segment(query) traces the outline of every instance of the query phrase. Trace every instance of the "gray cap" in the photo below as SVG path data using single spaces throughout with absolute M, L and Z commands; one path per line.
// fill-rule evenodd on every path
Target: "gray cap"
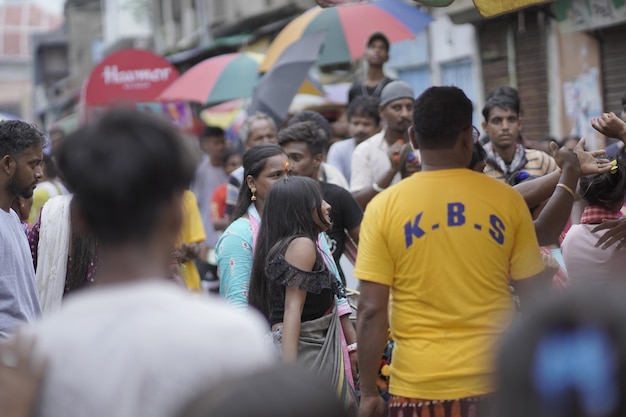
M 403 81 L 396 80 L 386 85 L 382 90 L 380 98 L 380 105 L 385 106 L 389 103 L 396 100 L 404 98 L 415 99 L 414 92 L 413 88 L 407 83 Z

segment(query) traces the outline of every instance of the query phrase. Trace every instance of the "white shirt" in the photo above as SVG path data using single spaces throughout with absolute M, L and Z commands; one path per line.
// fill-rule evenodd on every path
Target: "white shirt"
M 352 155 L 350 189 L 351 192 L 359 191 L 371 186 L 376 181 L 376 177 L 383 173 L 388 171 L 392 166 L 387 153 L 389 146 L 385 139 L 385 131 L 383 130 L 357 145 Z M 393 185 L 401 180 L 401 176 L 398 171 L 390 184 Z
M 626 249 L 616 249 L 615 245 L 605 249 L 594 246 L 605 232 L 604 230 L 594 233 L 590 231 L 598 225 L 594 224 L 580 224 L 571 226 L 565 237 L 561 246 L 563 256 L 569 279 L 573 285 L 584 283 L 598 283 L 610 281 L 626 282 Z
M 120 284 L 91 288 L 75 294 L 65 301 L 60 311 L 23 330 L 26 335 L 35 334 L 37 352 L 49 358 L 48 372 L 43 386 L 40 406 L 36 415 L 43 417 L 140 417 L 172 417 L 185 404 L 213 383 L 266 366 L 275 360 L 275 356 L 263 339 L 269 325 L 256 313 L 234 310 L 217 298 L 198 297 L 163 280 L 147 280 L 142 282 Z
M 20 222 L 18 215 L 11 209 L 7 212 L 0 208 L 0 341 L 9 336 L 16 327 L 23 323 L 35 320 L 41 313 L 37 290 L 35 282 L 35 274 L 32 257 L 25 231 Z

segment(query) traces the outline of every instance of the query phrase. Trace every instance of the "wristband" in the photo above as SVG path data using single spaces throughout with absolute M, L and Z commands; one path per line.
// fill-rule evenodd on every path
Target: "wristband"
M 375 182 L 372 183 L 372 188 L 378 193 L 379 193 L 385 190 L 381 187 Z
M 349 345 L 348 344 L 346 348 L 347 348 L 348 353 L 352 353 L 357 351 L 357 343 L 353 343 Z
M 576 199 L 576 195 L 572 189 L 568 186 L 567 185 L 562 183 L 559 183 L 555 186 L 561 188 L 568 192 L 572 197 L 575 201 Z

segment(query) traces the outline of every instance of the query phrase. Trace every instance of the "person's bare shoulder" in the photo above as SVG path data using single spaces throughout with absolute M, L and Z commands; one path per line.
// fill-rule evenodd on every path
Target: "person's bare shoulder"
M 285 253 L 285 259 L 288 263 L 297 268 L 302 270 L 311 271 L 315 263 L 317 250 L 315 242 L 306 237 L 297 237 L 290 242 Z

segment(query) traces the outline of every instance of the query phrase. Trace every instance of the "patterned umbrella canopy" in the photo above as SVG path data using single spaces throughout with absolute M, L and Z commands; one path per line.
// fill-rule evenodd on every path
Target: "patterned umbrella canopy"
M 266 72 L 271 68 L 285 49 L 294 42 L 304 36 L 323 30 L 327 31 L 326 40 L 317 62 L 318 65 L 325 65 L 350 62 L 359 58 L 364 54 L 367 40 L 373 32 L 383 32 L 391 42 L 397 42 L 415 37 L 420 32 L 433 20 L 430 16 L 422 12 L 416 7 L 399 0 L 380 0 L 375 2 L 362 4 L 339 6 L 328 8 L 315 7 L 302 14 L 287 25 L 278 35 L 269 47 L 265 57 L 259 68 L 260 72 Z
M 158 99 L 162 101 L 192 101 L 204 104 L 215 104 L 242 98 L 252 98 L 253 90 L 261 78 L 258 67 L 265 55 L 256 53 L 243 52 L 225 54 L 210 58 L 197 64 L 184 73 L 162 92 Z M 308 80 L 301 87 L 300 93 L 322 94 L 317 87 Z

